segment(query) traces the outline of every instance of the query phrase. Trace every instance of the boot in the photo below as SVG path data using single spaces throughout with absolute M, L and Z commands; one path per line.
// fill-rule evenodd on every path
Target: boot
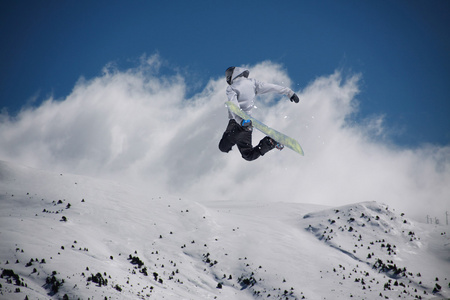
M 269 137 L 269 140 L 272 145 L 274 145 L 274 149 L 275 148 L 281 151 L 284 147 L 285 146 L 277 142 L 273 139 Z
M 262 156 L 269 151 L 275 148 L 279 149 L 280 150 L 284 148 L 284 146 L 278 143 L 270 137 L 266 136 L 260 142 L 257 147 L 259 150 Z

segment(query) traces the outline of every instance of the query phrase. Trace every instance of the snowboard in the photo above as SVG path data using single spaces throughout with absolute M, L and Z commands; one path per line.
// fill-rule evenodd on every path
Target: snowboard
M 273 129 L 254 118 L 250 116 L 239 108 L 237 105 L 230 101 L 224 102 L 231 112 L 246 120 L 251 120 L 253 127 L 270 137 L 279 143 L 302 155 L 304 155 L 303 149 L 298 142 L 294 139 L 288 136 Z

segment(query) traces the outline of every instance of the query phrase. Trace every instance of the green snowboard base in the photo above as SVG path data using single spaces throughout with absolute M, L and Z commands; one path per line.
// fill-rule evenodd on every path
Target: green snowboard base
M 300 145 L 296 140 L 292 138 L 269 127 L 261 122 L 250 116 L 239 108 L 237 105 L 229 101 L 225 102 L 226 106 L 230 109 L 230 111 L 242 118 L 242 119 L 251 120 L 253 127 L 257 129 L 268 136 L 272 138 L 279 143 L 304 156 L 303 150 Z

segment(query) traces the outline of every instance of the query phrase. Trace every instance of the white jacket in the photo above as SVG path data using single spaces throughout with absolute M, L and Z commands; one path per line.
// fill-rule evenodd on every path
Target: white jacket
M 253 107 L 256 95 L 261 94 L 269 93 L 271 92 L 285 95 L 291 98 L 294 93 L 290 88 L 263 82 L 251 78 L 247 78 L 249 71 L 244 68 L 236 67 L 233 72 L 231 83 L 227 88 L 226 93 L 229 101 L 233 102 L 245 112 L 250 115 Z M 230 120 L 231 119 L 235 119 L 240 124 L 243 119 L 228 110 Z

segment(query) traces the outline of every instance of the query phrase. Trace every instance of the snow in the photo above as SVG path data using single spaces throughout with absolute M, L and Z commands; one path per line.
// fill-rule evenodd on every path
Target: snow
M 224 201 L 199 201 L 156 193 L 152 187 L 142 188 L 115 182 L 68 174 L 57 174 L 0 161 L 0 299 L 130 299 L 351 299 L 444 299 L 450 297 L 450 249 L 448 226 L 416 223 L 403 214 L 379 202 L 364 202 L 338 207 L 326 207 L 322 205 L 290 203 L 288 198 L 276 203 L 244 199 Z

